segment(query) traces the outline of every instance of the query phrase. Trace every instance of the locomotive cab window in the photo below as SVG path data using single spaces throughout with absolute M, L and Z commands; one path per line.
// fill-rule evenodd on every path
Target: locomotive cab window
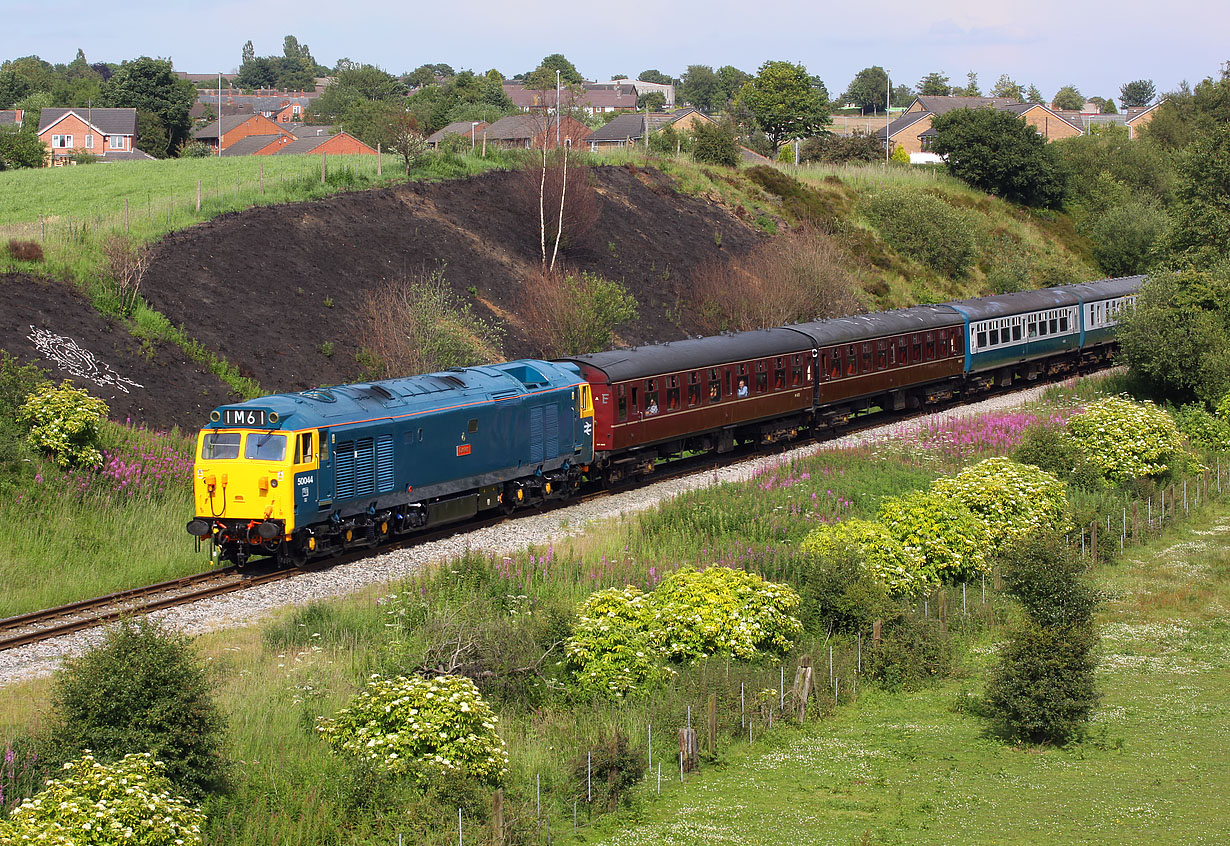
M 265 433 L 250 433 L 246 440 L 244 455 L 245 459 L 280 462 L 284 460 L 286 453 L 286 436 L 281 434 Z
M 225 460 L 238 458 L 242 435 L 238 433 L 208 433 L 204 435 L 201 451 L 201 460 Z

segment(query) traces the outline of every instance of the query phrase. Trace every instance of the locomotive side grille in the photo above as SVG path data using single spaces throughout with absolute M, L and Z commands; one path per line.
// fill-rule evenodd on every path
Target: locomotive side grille
M 348 499 L 355 496 L 355 454 L 353 441 L 346 441 L 338 444 L 335 449 L 335 495 L 337 499 Z
M 559 409 L 557 405 L 552 405 L 544 408 L 545 416 L 545 454 L 547 458 L 556 458 L 559 454 Z
M 394 463 L 393 438 L 392 434 L 380 435 L 376 444 L 376 473 L 378 490 L 383 493 L 393 490 L 394 484 Z
M 529 455 L 529 462 L 534 463 L 541 462 L 543 459 L 544 445 L 543 407 L 530 408 Z
M 358 441 L 355 451 L 355 465 L 354 469 L 355 491 L 356 496 L 366 496 L 374 493 L 375 485 L 373 439 L 369 437 Z

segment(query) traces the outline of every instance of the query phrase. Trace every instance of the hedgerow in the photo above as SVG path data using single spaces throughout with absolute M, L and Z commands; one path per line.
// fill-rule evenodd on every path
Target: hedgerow
M 393 774 L 408 774 L 424 786 L 435 776 L 454 773 L 471 776 L 493 786 L 499 785 L 507 772 L 508 758 L 504 742 L 496 730 L 498 720 L 471 680 L 462 676 L 444 675 L 429 679 L 416 676 L 387 678 L 375 674 L 347 708 L 340 710 L 333 718 L 318 718 L 317 731 L 336 752 L 345 752 L 377 770 Z
M 1083 412 L 1069 420 L 1068 431 L 1083 451 L 1107 478 L 1120 482 L 1143 477 L 1156 477 L 1166 472 L 1172 463 L 1184 457 L 1183 438 L 1170 415 L 1163 409 L 1148 401 L 1136 402 L 1123 397 L 1108 397 L 1090 404 Z
M 992 552 L 1002 551 L 1007 545 L 1038 530 L 1062 530 L 1067 520 L 1068 504 L 1065 485 L 1053 475 L 1035 466 L 1018 463 L 1005 457 L 992 457 L 965 469 L 955 476 L 938 479 L 932 484 L 931 491 L 941 498 L 951 498 L 961 503 L 986 523 Z
M 14 809 L 8 819 L 0 821 L 0 844 L 37 843 L 58 846 L 111 846 L 121 844 L 140 844 L 144 846 L 179 846 L 202 842 L 201 831 L 206 816 L 185 799 L 171 796 L 171 783 L 160 771 L 162 765 L 148 753 L 129 754 L 115 764 L 101 764 L 87 751 L 82 757 L 65 764 L 61 778 L 48 779 L 46 788 Z

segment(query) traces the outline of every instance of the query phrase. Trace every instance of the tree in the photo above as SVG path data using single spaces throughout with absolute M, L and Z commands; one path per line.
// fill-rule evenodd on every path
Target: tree
M 189 111 L 198 98 L 193 82 L 176 78 L 170 60 L 142 57 L 122 64 L 105 88 L 103 105 L 113 107 L 131 107 L 157 115 L 166 130 L 170 149 L 175 149 L 188 137 L 191 126 Z
M 726 99 L 721 80 L 712 67 L 704 65 L 689 65 L 681 79 L 680 94 L 682 98 L 703 112 L 708 113 L 724 105 Z
M 1120 91 L 1120 103 L 1124 109 L 1147 106 L 1153 103 L 1156 96 L 1156 87 L 1152 80 L 1146 79 L 1141 79 L 1122 84 Z
M 1078 90 L 1075 85 L 1070 84 L 1064 86 L 1058 90 L 1053 100 L 1054 106 L 1058 109 L 1079 111 L 1083 109 L 1086 101 L 1085 97 Z
M 1018 203 L 1032 206 L 1059 207 L 1066 192 L 1066 172 L 1056 154 L 1034 128 L 1010 112 L 982 108 L 978 109 L 958 109 L 933 117 L 932 124 L 937 133 L 932 149 L 945 158 L 950 172 L 973 187 Z
M 636 79 L 645 82 L 666 85 L 674 84 L 674 80 L 669 76 L 656 69 L 643 70 Z
M 1024 99 L 1025 93 L 1022 86 L 1006 74 L 1002 74 L 990 91 L 990 96 L 1015 100 L 1020 101 Z
M 751 75 L 730 65 L 726 65 L 719 68 L 716 72 L 722 87 L 724 100 L 728 103 L 736 98 L 744 85 L 751 79 Z
M 271 88 L 275 88 L 278 77 L 278 69 L 273 58 L 267 57 L 255 57 L 242 64 L 234 81 L 237 87 L 246 90 L 253 90 Z
M 545 56 L 536 69 L 524 75 L 525 87 L 543 87 L 540 83 L 544 80 L 549 80 L 549 87 L 554 88 L 557 70 L 559 71 L 561 84 L 583 84 L 584 79 L 573 63 L 562 54 L 556 53 Z
M 1045 99 L 1041 91 L 1035 85 L 1031 84 L 1025 96 L 1025 102 L 1036 104 L 1045 104 Z
M 222 750 L 226 721 L 215 701 L 215 683 L 187 637 L 163 629 L 146 619 L 135 623 L 123 623 L 109 632 L 100 646 L 68 662 L 55 679 L 51 695 L 53 721 L 48 734 L 66 761 L 88 748 L 100 761 L 117 761 L 134 750 L 149 751 L 166 764 L 165 775 L 189 796 L 198 797 L 221 786 L 227 769 Z
M 896 107 L 906 107 L 912 102 L 915 96 L 914 92 L 908 85 L 900 84 L 893 87 L 891 101 L 891 106 Z
M 1226 236 L 1230 229 L 1230 124 L 1223 124 L 1209 130 L 1200 130 L 1187 148 L 1176 156 L 1175 199 L 1171 206 L 1171 224 L 1166 235 L 1166 246 L 1171 253 L 1183 255 L 1198 264 L 1230 257 L 1230 244 Z
M 407 86 L 414 88 L 420 88 L 424 86 L 436 84 L 437 80 L 435 65 L 429 64 L 423 64 L 405 76 L 404 81 Z
M 170 142 L 165 125 L 159 115 L 143 109 L 137 109 L 137 136 L 140 140 L 140 149 L 155 158 L 162 159 L 170 157 L 171 153 Z
M 637 100 L 637 108 L 641 110 L 647 110 L 653 112 L 659 112 L 665 107 L 666 99 L 665 95 L 659 91 L 649 91 L 639 96 Z
M 802 64 L 769 60 L 761 66 L 756 76 L 743 86 L 739 96 L 768 138 L 775 151 L 787 140 L 815 135 L 831 123 L 826 96 L 818 89 Z
M 1211 270 L 1186 269 L 1153 272 L 1140 291 L 1135 307 L 1126 313 L 1116 334 L 1122 356 L 1136 376 L 1159 397 L 1180 403 L 1198 399 L 1210 405 L 1216 404 L 1230 389 L 1230 273 L 1224 263 Z
M 414 115 L 400 110 L 393 118 L 388 128 L 389 149 L 403 158 L 406 176 L 408 177 L 411 166 L 426 150 L 426 143 L 425 138 L 418 128 L 417 120 Z
M 0 71 L 0 107 L 7 109 L 12 107 L 18 102 L 32 93 L 33 89 L 29 81 L 13 69 L 6 68 Z
M 856 104 L 865 111 L 877 112 L 885 108 L 888 95 L 888 77 L 886 72 L 881 66 L 872 66 L 859 71 L 849 85 L 846 91 L 842 96 L 842 101 Z
M 248 39 L 242 47 L 241 56 L 241 66 L 247 64 L 255 59 L 255 49 L 252 41 Z
M 46 148 L 34 132 L 25 130 L 18 131 L 0 127 L 0 171 L 13 169 L 41 167 L 44 163 L 47 152 Z
M 959 96 L 983 96 L 978 84 L 978 74 L 971 70 L 967 74 L 967 84 L 962 88 L 954 87 L 952 94 Z
M 954 92 L 950 82 L 949 77 L 941 71 L 928 73 L 916 86 L 917 92 L 920 96 L 947 96 Z

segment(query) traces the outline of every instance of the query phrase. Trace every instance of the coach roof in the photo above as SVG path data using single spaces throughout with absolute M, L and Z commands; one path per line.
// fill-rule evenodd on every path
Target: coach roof
M 868 339 L 933 330 L 962 324 L 962 318 L 947 306 L 924 305 L 905 309 L 816 321 L 788 327 L 807 336 L 818 347 L 847 343 L 853 343 Z
M 614 382 L 718 366 L 729 363 L 811 350 L 811 344 L 804 336 L 785 328 L 773 328 L 712 337 L 684 340 L 654 345 L 582 355 L 564 360 L 592 366 L 602 371 Z

